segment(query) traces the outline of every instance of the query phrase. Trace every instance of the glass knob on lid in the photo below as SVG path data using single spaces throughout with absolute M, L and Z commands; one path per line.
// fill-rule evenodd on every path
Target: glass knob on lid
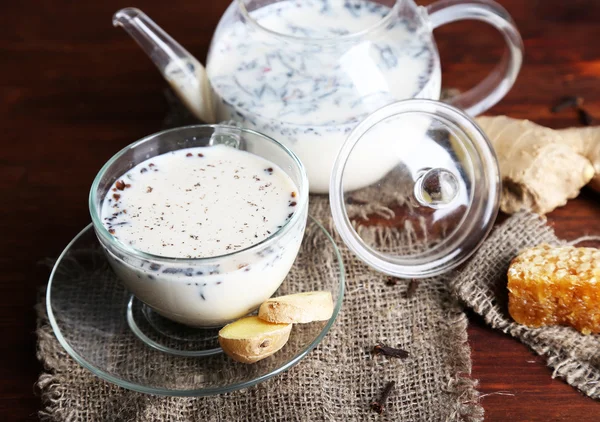
M 472 119 L 458 109 L 437 101 L 413 99 L 391 104 L 366 117 L 349 135 L 338 156 L 331 175 L 330 188 L 330 204 L 336 228 L 346 245 L 362 260 L 377 270 L 396 277 L 419 278 L 435 276 L 458 266 L 473 254 L 490 231 L 497 215 L 501 186 L 498 164 L 490 142 Z

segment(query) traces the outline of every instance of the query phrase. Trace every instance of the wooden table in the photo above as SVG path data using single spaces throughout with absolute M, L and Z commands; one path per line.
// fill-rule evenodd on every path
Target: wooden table
M 89 222 L 87 195 L 91 181 L 102 164 L 121 147 L 160 128 L 167 108 L 162 92 L 166 84 L 145 55 L 123 31 L 111 27 L 111 14 L 126 3 L 119 1 L 70 2 L 65 0 L 39 0 L 35 2 L 3 2 L 0 15 L 0 124 L 3 136 L 0 157 L 0 226 L 1 230 L 0 323 L 2 331 L 0 377 L 0 420 L 34 419 L 40 403 L 33 386 L 41 367 L 35 357 L 35 304 L 38 293 L 47 281 L 49 269 L 43 262 L 44 258 L 57 256 L 74 235 Z M 559 96 L 576 94 L 584 96 L 588 110 L 600 118 L 600 2 L 592 0 L 500 0 L 514 18 L 525 40 L 526 58 L 521 74 L 511 93 L 490 112 L 531 119 L 556 128 L 578 124 L 573 113 L 550 114 L 549 107 Z M 472 316 L 469 332 L 473 361 L 473 376 L 479 379 L 487 420 L 519 421 L 600 420 L 600 404 L 583 396 L 560 380 L 553 380 L 543 361 L 514 339 L 487 328 L 480 318 Z M 466 88 L 485 76 L 503 49 L 499 35 L 481 23 L 463 23 L 445 26 L 435 33 L 441 53 L 446 86 Z M 140 0 L 135 2 L 198 57 L 205 58 L 212 32 L 229 1 Z M 600 233 L 599 195 L 585 190 L 582 196 L 548 216 L 559 235 L 570 239 L 588 233 Z

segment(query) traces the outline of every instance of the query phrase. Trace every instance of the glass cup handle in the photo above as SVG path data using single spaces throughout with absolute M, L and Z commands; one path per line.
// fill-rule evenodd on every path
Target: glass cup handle
M 451 104 L 462 109 L 471 116 L 476 116 L 486 111 L 502 99 L 512 87 L 519 72 L 523 58 L 523 42 L 512 18 L 502 6 L 491 0 L 439 0 L 426 8 L 433 29 L 445 24 L 460 20 L 477 20 L 485 22 L 496 28 L 503 36 L 508 48 L 504 53 L 500 61 L 488 76 L 476 86 L 452 99 Z

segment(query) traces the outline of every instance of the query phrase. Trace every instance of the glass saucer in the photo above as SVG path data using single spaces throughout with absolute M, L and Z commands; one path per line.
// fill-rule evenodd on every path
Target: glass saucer
M 279 374 L 297 363 L 323 339 L 334 322 L 341 307 L 344 291 L 344 268 L 340 253 L 328 232 L 311 216 L 307 225 L 306 234 L 294 265 L 275 296 L 314 290 L 331 290 L 335 305 L 333 316 L 329 321 L 294 325 L 288 344 L 275 354 L 252 365 L 238 363 L 226 356 L 219 347 L 216 336 L 219 330 L 190 328 L 164 319 L 129 294 L 110 268 L 94 232 L 91 224 L 79 233 L 65 249 L 54 266 L 47 289 L 47 312 L 54 332 L 60 343 L 77 362 L 99 377 L 125 388 L 145 393 L 175 396 L 207 396 L 249 387 Z

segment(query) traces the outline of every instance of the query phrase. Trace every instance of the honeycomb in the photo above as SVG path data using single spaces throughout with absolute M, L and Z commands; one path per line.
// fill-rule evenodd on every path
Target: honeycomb
M 593 248 L 579 248 L 571 246 L 555 247 L 543 244 L 523 251 L 512 260 L 508 271 L 509 313 L 516 322 L 531 327 L 554 325 L 565 325 L 573 327 L 584 334 L 600 333 L 600 250 Z

